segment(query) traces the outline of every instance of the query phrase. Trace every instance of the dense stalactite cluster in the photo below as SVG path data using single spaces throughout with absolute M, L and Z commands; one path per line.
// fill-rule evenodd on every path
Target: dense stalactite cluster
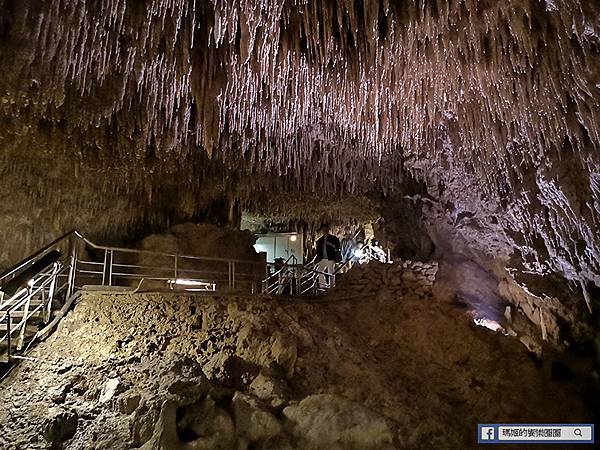
M 143 158 L 152 153 L 164 161 L 202 148 L 209 153 L 220 151 L 233 160 L 243 155 L 254 166 L 302 173 L 303 163 L 318 160 L 325 169 L 350 176 L 373 172 L 381 162 L 425 155 L 441 164 L 450 155 L 439 149 L 440 128 L 448 128 L 455 159 L 463 162 L 465 171 L 475 173 L 492 190 L 503 187 L 512 166 L 540 165 L 548 149 L 561 148 L 567 140 L 577 152 L 600 141 L 598 114 L 598 12 L 593 3 L 574 0 L 541 3 L 537 1 L 408 1 L 396 6 L 383 1 L 294 2 L 282 0 L 190 2 L 181 0 L 136 2 L 121 0 L 62 2 L 2 2 L 15 15 L 8 34 L 19 32 L 26 44 L 13 55 L 21 63 L 12 80 L 26 91 L 4 91 L 4 101 L 11 104 L 7 112 L 23 112 L 52 121 L 69 120 L 68 126 L 83 131 L 88 144 L 95 143 L 97 150 Z M 107 130 L 114 132 L 109 142 L 101 143 Z
M 134 196 L 157 189 L 156 171 L 167 174 L 200 192 L 201 181 L 216 173 L 210 160 L 223 162 L 222 177 L 239 194 L 271 186 L 288 190 L 363 193 L 376 189 L 388 193 L 398 187 L 404 168 L 426 184 L 450 217 L 459 218 L 465 211 L 490 228 L 499 228 L 509 246 L 520 247 L 525 268 L 537 271 L 558 270 L 573 279 L 600 281 L 599 195 L 600 97 L 600 8 L 594 0 L 406 0 L 329 1 L 295 0 L 81 0 L 0 0 L 0 68 L 5 75 L 0 81 L 1 161 L 5 168 L 15 166 L 10 153 L 28 146 L 41 152 L 58 151 L 87 165 L 115 169 L 137 165 L 136 188 L 119 179 L 120 188 Z M 110 176 L 106 175 L 106 190 L 116 189 Z

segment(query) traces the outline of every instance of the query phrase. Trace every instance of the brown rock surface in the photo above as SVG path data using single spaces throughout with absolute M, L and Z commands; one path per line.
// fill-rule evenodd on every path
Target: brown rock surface
M 29 355 L 36 359 L 23 361 L 0 387 L 0 423 L 6 448 L 47 448 L 40 434 L 50 408 L 56 407 L 52 392 L 61 391 L 64 406 L 79 416 L 76 434 L 63 444 L 66 449 L 117 449 L 144 445 L 148 448 L 222 448 L 253 443 L 254 448 L 365 448 L 403 447 L 408 448 L 462 448 L 473 444 L 477 422 L 555 422 L 592 421 L 584 395 L 593 399 L 584 371 L 575 369 L 571 382 L 553 380 L 550 359 L 537 363 L 528 356 L 526 347 L 517 339 L 474 326 L 469 315 L 452 303 L 415 296 L 408 287 L 401 296 L 382 285 L 371 285 L 369 294 L 347 297 L 345 283 L 352 283 L 366 272 L 375 280 L 398 267 L 375 266 L 349 272 L 339 283 L 339 291 L 315 301 L 280 302 L 265 298 L 218 297 L 159 294 L 112 295 L 86 294 L 55 333 Z M 233 365 L 223 364 L 219 376 L 211 376 L 211 361 L 222 358 L 239 362 Z M 103 403 L 99 399 L 114 389 L 113 398 Z M 233 430 L 239 442 L 227 441 Z

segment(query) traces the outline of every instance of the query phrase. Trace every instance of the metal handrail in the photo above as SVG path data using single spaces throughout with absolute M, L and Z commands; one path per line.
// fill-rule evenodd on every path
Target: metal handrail
M 77 230 L 73 229 L 0 274 L 0 325 L 5 325 L 6 332 L 0 332 L 0 343 L 8 339 L 8 353 L 9 359 L 12 346 L 11 336 L 20 331 L 21 335 L 17 349 L 22 345 L 28 320 L 40 311 L 44 310 L 44 320 L 49 319 L 53 295 L 60 293 L 68 298 L 79 288 L 78 281 L 98 280 L 98 284 L 111 287 L 113 282 L 129 283 L 134 278 L 166 282 L 172 289 L 174 284 L 195 286 L 202 281 L 216 289 L 216 280 L 233 290 L 239 287 L 249 287 L 253 293 L 260 279 L 255 276 L 254 267 L 261 267 L 261 274 L 268 263 L 234 258 L 206 257 L 149 250 L 124 248 L 98 245 L 88 239 Z M 119 259 L 122 254 L 137 255 L 149 255 L 159 258 L 173 258 L 173 264 L 169 267 L 160 267 L 122 263 Z M 86 248 L 104 253 L 104 261 L 100 262 L 78 259 L 78 253 L 82 243 Z M 53 250 L 59 250 L 59 255 L 53 266 L 37 267 L 34 266 Z M 226 263 L 228 267 L 221 270 L 217 267 L 193 266 L 192 262 Z M 42 304 L 35 303 L 30 310 L 31 301 L 41 297 Z M 19 322 L 13 324 L 11 316 L 23 317 Z M 213 277 L 210 281 L 198 279 L 199 275 Z M 144 272 L 161 271 L 161 276 Z M 84 265 L 89 264 L 88 268 L 78 268 L 78 264 Z M 65 281 L 58 287 L 59 279 Z M 182 268 L 180 262 L 186 262 Z
M 312 290 L 316 292 L 316 287 L 319 276 L 324 276 L 328 281 L 329 286 L 335 285 L 335 276 L 338 270 L 332 273 L 324 272 L 317 269 L 316 254 L 311 261 L 303 265 L 288 264 L 291 257 L 286 260 L 280 269 L 263 280 L 263 292 L 269 294 L 278 291 L 283 291 L 288 285 L 292 283 L 292 278 L 296 280 L 296 287 L 295 291 L 297 295 L 302 295 Z M 286 277 L 282 285 L 281 275 L 285 272 L 294 270 L 294 277 Z M 310 284 L 307 288 L 303 288 L 306 284 Z M 275 280 L 274 284 L 269 282 Z M 344 265 L 349 261 L 347 260 Z
M 133 254 L 142 254 L 180 259 L 193 261 L 222 262 L 230 264 L 247 264 L 257 266 L 264 266 L 265 263 L 256 261 L 233 258 L 209 257 L 191 255 L 165 252 L 141 249 L 134 249 L 112 246 L 99 245 L 86 238 L 82 233 L 77 230 L 72 230 L 68 232 L 12 267 L 0 274 L 0 287 L 12 279 L 45 254 L 73 236 L 77 238 L 93 249 L 108 252 L 115 252 Z M 89 261 L 78 261 L 78 262 L 94 264 L 95 262 Z M 118 264 L 111 262 L 111 266 L 115 266 Z M 291 255 L 288 261 L 293 257 L 295 259 L 295 255 Z M 96 263 L 98 265 L 105 265 L 102 263 Z M 156 267 L 154 270 L 163 268 Z M 187 272 L 187 269 L 182 270 Z
M 10 299 L 17 299 L 16 303 L 11 306 L 8 305 L 9 301 L 1 306 L 5 307 L 9 306 L 5 311 L 12 313 L 16 311 L 22 307 L 27 301 L 29 296 L 30 298 L 41 292 L 44 288 L 52 282 L 52 277 L 48 277 L 45 281 L 34 289 L 30 290 L 23 288 Z M 20 297 L 24 294 L 28 294 L 20 300 L 17 298 Z M 3 315 L 0 321 L 5 317 Z M 0 309 L 0 315 L 2 312 Z
M 314 291 L 317 283 L 318 277 L 321 275 L 328 279 L 328 285 L 335 285 L 335 274 L 324 272 L 306 265 L 293 265 L 295 266 L 288 265 L 264 281 L 266 284 L 263 290 L 263 292 L 270 294 L 277 291 L 282 292 L 285 288 L 291 284 L 294 279 L 296 280 L 295 291 L 296 295 L 302 295 L 312 290 Z M 283 270 L 289 270 L 291 269 L 295 271 L 295 276 L 286 278 L 282 281 L 280 276 Z M 272 284 L 268 284 L 268 280 L 276 276 L 274 275 L 278 275 L 277 282 Z
M 11 358 L 13 334 L 20 333 L 17 349 L 21 349 L 24 342 L 27 322 L 35 315 L 43 311 L 43 319 L 46 323 L 50 318 L 51 306 L 56 294 L 68 287 L 67 283 L 57 288 L 56 286 L 58 278 L 67 270 L 71 273 L 71 267 L 56 261 L 50 267 L 46 267 L 39 272 L 33 275 L 29 282 L 29 286 L 18 290 L 6 301 L 0 305 L 0 324 L 5 324 L 6 332 L 0 336 L 0 342 L 7 341 L 7 350 L 8 358 Z M 12 317 L 20 317 L 19 322 L 13 323 Z M 41 250 L 36 256 L 42 255 L 45 250 Z M 36 304 L 31 305 L 32 300 L 37 300 Z M 25 268 L 29 264 L 24 264 L 20 267 Z M 12 274 L 18 273 L 13 270 Z
M 291 283 L 291 278 L 285 278 L 285 284 L 281 285 L 281 278 L 282 274 L 286 273 L 298 266 L 297 264 L 288 264 L 292 259 L 297 263 L 297 257 L 292 254 L 284 261 L 280 269 L 270 275 L 262 281 L 262 289 L 263 293 L 270 294 L 278 290 L 284 289 L 287 285 Z M 276 280 L 273 284 L 270 282 Z
M 296 282 L 296 295 L 302 295 L 311 291 L 315 293 L 328 288 L 335 286 L 336 275 L 350 263 L 355 257 L 353 254 L 340 264 L 338 264 L 335 270 L 331 273 L 324 272 L 317 269 L 316 256 L 308 263 L 303 266 L 296 266 L 292 267 L 297 270 L 295 278 Z M 281 271 L 289 269 L 289 265 L 262 281 L 267 283 L 263 291 L 267 293 L 272 293 L 281 287 L 277 282 L 272 286 L 268 284 L 268 281 L 276 276 L 280 275 Z M 366 248 L 367 250 L 365 254 L 368 262 L 375 259 L 381 260 L 373 255 L 371 251 L 372 245 L 368 242 L 361 245 L 359 249 L 364 251 Z M 319 289 L 318 284 L 318 280 L 319 276 L 323 276 L 327 281 L 325 289 Z M 385 262 L 391 262 L 389 251 Z M 289 284 L 291 280 L 286 279 L 284 287 Z
M 189 255 L 185 254 L 163 252 L 159 251 L 140 249 L 134 249 L 118 247 L 97 245 L 85 237 L 78 231 L 74 231 L 75 235 L 82 240 L 88 245 L 94 249 L 99 250 L 111 251 L 135 254 L 149 254 L 157 256 L 170 257 L 175 257 L 194 260 L 229 262 L 241 263 L 246 264 L 263 265 L 265 263 L 249 260 L 230 258 L 210 257 Z
M 12 275 L 14 276 L 9 279 L 11 279 L 28 266 L 34 263 L 41 256 L 47 252 L 55 248 L 61 242 L 65 241 L 73 235 L 81 236 L 76 230 L 72 230 L 53 241 L 49 244 L 34 253 L 25 259 L 21 261 L 14 266 L 6 270 L 0 274 L 0 286 L 4 285 L 8 280 L 6 279 Z
M 266 282 L 270 279 L 280 274 L 283 270 L 288 268 L 297 266 L 297 264 L 289 264 L 289 262 L 292 258 L 296 261 L 298 260 L 297 259 L 295 255 L 290 255 L 287 259 L 287 260 L 283 262 L 282 267 L 277 271 L 272 274 L 263 280 L 261 281 Z

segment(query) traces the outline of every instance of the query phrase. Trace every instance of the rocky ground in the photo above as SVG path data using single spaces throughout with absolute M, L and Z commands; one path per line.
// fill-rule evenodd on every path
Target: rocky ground
M 436 265 L 408 261 L 390 266 L 375 264 L 350 270 L 326 297 L 305 300 L 226 296 L 194 296 L 169 293 L 84 293 L 73 310 L 61 323 L 55 333 L 29 353 L 0 385 L 0 449 L 64 448 L 69 449 L 305 449 L 467 448 L 475 445 L 477 422 L 593 422 L 596 382 L 581 365 L 568 364 L 546 349 L 542 359 L 531 354 L 517 338 L 474 325 L 472 317 L 457 304 L 435 298 L 432 289 Z

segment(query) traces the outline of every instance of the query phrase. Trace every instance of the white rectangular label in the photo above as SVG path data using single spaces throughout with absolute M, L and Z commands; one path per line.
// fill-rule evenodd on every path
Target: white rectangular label
M 496 439 L 500 441 L 590 441 L 592 438 L 592 427 L 588 425 L 575 425 L 571 426 L 559 425 L 512 425 L 510 426 L 498 426 Z

